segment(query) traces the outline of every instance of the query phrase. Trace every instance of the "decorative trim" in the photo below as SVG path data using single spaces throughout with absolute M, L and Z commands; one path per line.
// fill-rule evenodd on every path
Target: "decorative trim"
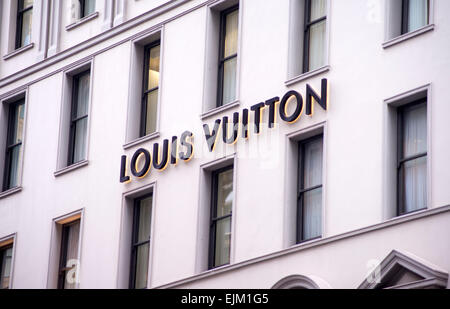
M 155 132 L 151 134 L 143 137 L 141 137 L 123 145 L 123 149 L 127 150 L 133 147 L 149 141 L 156 139 L 160 137 L 160 132 Z
M 422 211 L 396 218 L 380 223 L 363 228 L 311 242 L 294 246 L 290 248 L 275 252 L 270 254 L 229 265 L 216 269 L 209 270 L 202 273 L 179 280 L 156 287 L 158 289 L 163 289 L 174 288 L 184 284 L 191 283 L 203 279 L 211 277 L 231 271 L 277 258 L 300 252 L 304 250 L 321 246 L 331 243 L 380 230 L 401 224 L 410 222 L 436 215 L 446 213 L 450 211 L 450 205 L 440 207 Z
M 89 163 L 89 161 L 88 160 L 84 160 L 82 161 L 54 172 L 54 177 L 58 177 L 62 175 L 66 174 L 70 172 L 78 169 L 88 165 Z
M 86 16 L 79 20 L 73 23 L 66 26 L 64 30 L 69 31 L 82 25 L 83 24 L 87 23 L 87 22 L 96 18 L 99 16 L 99 12 L 95 12 L 91 14 L 87 16 Z
M 320 289 L 319 285 L 312 280 L 312 279 L 306 276 L 300 275 L 293 275 L 286 277 L 277 282 L 272 288 L 273 289 L 292 289 L 296 288 L 311 289 Z
M 435 26 L 434 24 L 430 24 L 416 30 L 399 36 L 387 41 L 382 44 L 383 49 L 385 49 L 392 46 L 408 40 L 430 31 L 434 30 Z
M 22 191 L 23 187 L 19 186 L 0 193 L 0 199 L 3 199 L 10 196 L 14 194 Z
M 236 101 L 231 102 L 219 107 L 217 107 L 202 114 L 200 116 L 201 119 L 204 120 L 211 117 L 221 113 L 229 110 L 240 105 L 240 101 L 238 100 L 234 100 Z
M 441 287 L 446 288 L 449 276 L 448 272 L 440 269 L 426 261 L 421 261 L 421 259 L 412 255 L 410 253 L 393 250 L 381 263 L 379 267 L 372 271 L 369 275 L 357 289 L 377 289 L 387 277 L 398 271 L 398 267 L 401 267 L 425 279 L 389 287 L 392 289 L 403 288 L 401 289 L 412 288 L 420 286 L 425 287 L 429 285 L 437 285 Z M 370 280 L 370 278 L 375 278 L 377 274 L 380 280 Z
M 33 48 L 34 47 L 34 43 L 29 43 L 31 44 L 28 44 L 7 54 L 3 56 L 3 60 L 5 61 L 15 56 L 25 52 Z
M 325 66 L 302 74 L 285 81 L 285 85 L 287 86 L 291 86 L 297 83 L 316 76 L 320 74 L 328 72 L 330 69 L 330 65 L 325 65 Z

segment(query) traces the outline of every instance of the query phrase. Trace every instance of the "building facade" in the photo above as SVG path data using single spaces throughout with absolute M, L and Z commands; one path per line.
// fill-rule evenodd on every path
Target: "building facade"
M 0 2 L 0 267 L 0 288 L 435 288 L 449 288 L 450 254 L 450 144 L 449 99 L 450 37 L 449 0 L 303 0 L 153 0 L 5 0 Z

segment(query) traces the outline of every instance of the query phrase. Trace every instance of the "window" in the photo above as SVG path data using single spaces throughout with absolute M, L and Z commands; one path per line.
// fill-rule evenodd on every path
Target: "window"
M 220 39 L 219 64 L 218 89 L 217 93 L 218 97 L 217 102 L 217 107 L 233 102 L 236 98 L 236 86 L 237 64 L 238 29 L 239 17 L 239 6 L 235 6 L 226 10 L 221 13 L 220 24 Z
M 231 237 L 232 210 L 233 202 L 233 166 L 229 166 L 213 172 L 212 175 L 212 194 L 211 198 L 212 204 L 211 208 L 210 231 L 209 269 L 225 265 L 230 263 Z
M 80 228 L 80 220 L 75 220 L 75 221 L 62 225 L 62 230 L 60 258 L 58 278 L 58 289 L 76 289 L 77 279 L 78 253 L 79 248 Z
M 135 200 L 134 205 L 133 224 L 131 256 L 130 285 L 130 289 L 142 289 L 147 288 L 147 282 L 149 266 L 150 237 L 151 227 L 153 194 L 148 196 L 141 198 Z
M 319 68 L 325 65 L 326 23 L 327 15 L 326 17 L 327 0 L 305 0 L 305 12 L 304 35 L 303 67 L 303 73 L 305 73 Z
M 157 122 L 157 113 L 159 89 L 160 67 L 160 40 L 145 47 L 144 52 L 144 63 L 143 86 L 142 106 L 141 117 L 142 115 L 141 124 L 141 137 L 148 135 L 152 133 L 156 132 Z
M 11 271 L 12 261 L 13 245 L 11 244 L 0 248 L 0 289 L 9 289 L 10 287 L 10 281 Z
M 402 34 L 408 33 L 423 27 L 429 23 L 429 11 L 430 5 L 429 0 L 402 0 Z
M 297 212 L 297 243 L 321 237 L 322 225 L 322 186 L 323 142 L 323 134 L 303 141 L 299 142 L 299 166 Z
M 69 166 L 82 161 L 86 159 L 87 134 L 89 101 L 90 91 L 90 71 L 85 71 L 73 77 L 72 100 L 71 116 L 69 141 L 68 164 Z
M 80 6 L 80 14 L 79 12 L 80 19 L 85 17 L 91 14 L 95 11 L 95 0 L 79 0 Z
M 398 192 L 397 196 L 398 202 L 398 215 L 401 215 L 422 209 L 427 208 L 427 107 L 426 100 L 423 99 L 398 108 L 398 138 L 397 142 L 398 152 L 398 179 L 397 183 L 398 187 Z
M 19 165 L 21 153 L 24 125 L 24 121 L 25 103 L 24 98 L 14 103 L 9 104 L 9 114 L 7 134 L 7 138 L 4 175 L 3 187 L 3 191 L 6 191 L 19 185 Z
M 16 43 L 15 45 L 16 49 L 20 48 L 27 45 L 31 43 L 32 18 L 33 6 L 33 0 L 18 0 L 17 14 L 16 35 Z

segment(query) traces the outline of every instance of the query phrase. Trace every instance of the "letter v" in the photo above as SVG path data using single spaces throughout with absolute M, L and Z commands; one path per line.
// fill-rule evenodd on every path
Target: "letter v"
M 220 130 L 221 119 L 217 119 L 215 122 L 213 131 L 211 132 L 208 124 L 204 124 L 203 127 L 206 139 L 208 146 L 209 151 L 212 152 L 213 152 L 214 149 L 216 144 L 219 128 Z

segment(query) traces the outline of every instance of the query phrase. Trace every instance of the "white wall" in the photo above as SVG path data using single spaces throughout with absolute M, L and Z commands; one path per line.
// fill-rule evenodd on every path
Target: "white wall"
M 344 5 L 331 1 L 329 71 L 286 88 L 288 61 L 289 1 L 242 0 L 243 17 L 241 45 L 240 105 L 202 121 L 205 47 L 207 7 L 203 6 L 175 19 L 171 18 L 206 1 L 190 2 L 73 54 L 70 48 L 88 38 L 101 33 L 101 17 L 61 35 L 61 54 L 42 62 L 49 65 L 13 80 L 10 75 L 36 60 L 24 53 L 7 62 L 0 60 L 0 97 L 22 85 L 29 85 L 28 109 L 24 159 L 23 191 L 0 200 L 0 238 L 17 232 L 14 277 L 14 288 L 46 288 L 52 219 L 79 209 L 85 208 L 81 261 L 81 288 L 114 288 L 117 284 L 120 233 L 123 193 L 157 181 L 151 272 L 151 286 L 157 286 L 195 275 L 197 258 L 197 244 L 199 197 L 205 188 L 200 188 L 200 165 L 237 151 L 233 250 L 232 262 L 236 263 L 286 249 L 284 229 L 286 200 L 284 193 L 286 169 L 286 141 L 290 133 L 324 122 L 327 126 L 326 150 L 324 238 L 384 221 L 384 135 L 385 99 L 431 82 L 432 139 L 431 144 L 431 208 L 449 205 L 450 153 L 448 84 L 450 21 L 445 14 L 450 8 L 448 1 L 435 0 L 435 30 L 386 49 L 382 48 L 385 30 L 383 6 L 373 12 L 367 1 L 350 0 Z M 448 270 L 449 246 L 435 244 L 437 239 L 449 234 L 447 213 L 283 257 L 250 267 L 245 271 L 232 271 L 208 280 L 195 282 L 185 287 L 270 287 L 285 275 L 315 273 L 335 287 L 356 287 L 366 276 L 365 262 L 370 258 L 383 259 L 393 248 L 408 250 Z M 330 84 L 330 108 L 326 113 L 318 105 L 312 118 L 303 115 L 297 123 L 289 125 L 278 120 L 277 128 L 240 141 L 234 146 L 222 146 L 220 140 L 214 154 L 200 155 L 205 148 L 202 125 L 276 96 L 282 96 L 291 89 L 305 94 L 306 82 L 319 91 L 320 79 L 326 77 Z M 133 35 L 162 24 L 164 28 L 160 123 L 160 138 L 124 150 L 128 104 L 128 82 Z M 66 66 L 93 55 L 93 90 L 89 147 L 89 165 L 55 178 L 63 75 L 62 71 Z M 145 179 L 119 184 L 120 156 L 126 154 L 130 158 L 136 149 L 142 147 L 151 150 L 153 144 L 180 134 L 187 129 L 195 133 L 195 159 L 169 167 L 163 173 L 153 170 Z M 139 0 L 127 6 L 127 21 L 151 9 Z M 271 153 L 261 152 L 248 156 L 257 147 L 266 147 Z M 356 264 L 355 272 L 342 273 Z M 5 36 L 2 31 L 2 51 Z

